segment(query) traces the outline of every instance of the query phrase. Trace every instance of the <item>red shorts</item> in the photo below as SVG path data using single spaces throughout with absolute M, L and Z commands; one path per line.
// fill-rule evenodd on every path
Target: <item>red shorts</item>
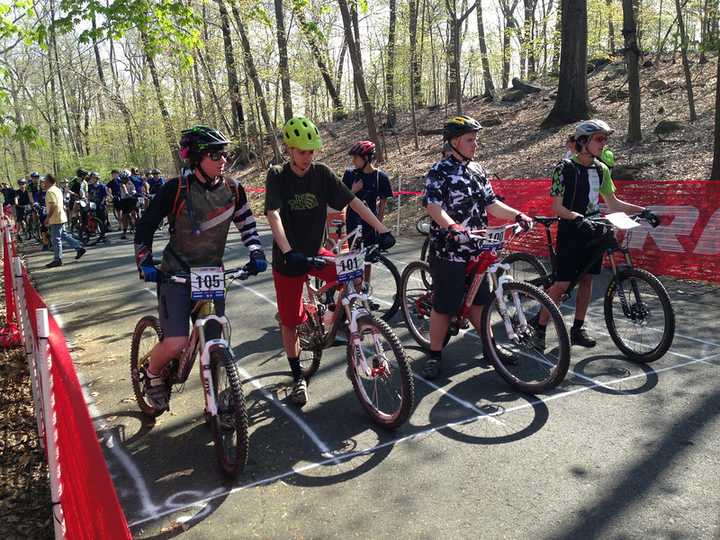
M 289 327 L 295 327 L 305 321 L 305 315 L 302 303 L 302 299 L 303 287 L 306 279 L 306 275 L 296 276 L 287 276 L 279 273 L 273 269 L 273 275 L 278 311 L 282 325 Z M 326 282 L 336 281 L 337 277 L 336 269 L 334 264 L 330 263 L 320 269 L 311 269 L 309 275 L 319 278 Z M 334 255 L 329 250 L 321 248 L 318 254 L 320 256 L 331 257 Z

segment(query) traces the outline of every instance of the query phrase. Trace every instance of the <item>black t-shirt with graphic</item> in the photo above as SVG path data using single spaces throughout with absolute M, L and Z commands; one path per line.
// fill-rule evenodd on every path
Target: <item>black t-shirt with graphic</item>
M 313 163 L 307 173 L 300 178 L 292 170 L 289 163 L 272 167 L 268 170 L 266 184 L 265 214 L 278 209 L 287 239 L 292 249 L 298 250 L 308 257 L 317 255 L 323 241 L 328 206 L 338 210 L 343 208 L 355 197 L 351 192 L 325 164 Z M 273 242 L 273 269 L 284 275 L 292 275 L 283 264 L 283 256 L 276 242 Z

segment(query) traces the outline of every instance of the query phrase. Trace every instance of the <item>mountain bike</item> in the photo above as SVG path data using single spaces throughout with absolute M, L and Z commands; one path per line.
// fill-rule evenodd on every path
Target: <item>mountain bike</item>
M 104 222 L 99 219 L 96 214 L 96 203 L 86 201 L 81 199 L 76 202 L 77 210 L 71 223 L 71 229 L 77 236 L 80 241 L 85 245 L 95 245 L 100 240 L 105 238 L 106 230 Z
M 511 239 L 505 240 L 506 231 L 512 231 L 513 236 L 520 232 L 520 226 L 512 224 L 468 233 L 470 246 L 476 255 L 466 265 L 467 287 L 460 314 L 451 318 L 444 344 L 468 327 L 467 318 L 483 279 L 488 279 L 492 293 L 483 310 L 481 319 L 480 338 L 485 356 L 494 366 L 497 372 L 513 387 L 521 391 L 530 393 L 547 391 L 562 382 L 569 368 L 570 352 L 569 337 L 560 311 L 547 294 L 536 286 L 514 281 L 508 272 L 510 266 L 499 261 L 497 253 Z M 430 348 L 430 318 L 433 302 L 432 277 L 429 263 L 415 260 L 406 267 L 401 277 L 401 305 L 407 328 L 417 343 L 426 350 Z M 530 323 L 544 309 L 550 314 L 547 325 L 545 346 L 540 346 L 536 337 L 536 328 Z M 451 238 L 446 235 L 441 241 L 451 242 Z
M 332 346 L 339 331 L 345 333 L 347 338 L 347 365 L 346 374 L 352 383 L 354 391 L 362 406 L 375 423 L 385 428 L 394 429 L 401 425 L 410 417 L 414 404 L 414 386 L 411 369 L 400 341 L 385 321 L 373 315 L 369 302 L 371 297 L 363 287 L 365 259 L 370 248 L 360 247 L 361 227 L 339 240 L 338 245 L 349 242 L 350 250 L 333 257 L 309 257 L 307 263 L 316 268 L 321 268 L 327 264 L 335 264 L 337 271 L 337 280 L 313 286 L 309 276 L 306 280 L 303 302 L 305 320 L 298 328 L 301 350 L 301 364 L 304 377 L 309 380 L 318 370 L 324 349 Z
M 636 225 L 622 227 L 622 222 L 608 217 L 589 218 L 598 229 L 598 237 L 591 241 L 594 249 L 593 255 L 579 275 L 571 282 L 561 300 L 566 301 L 579 281 L 580 276 L 585 273 L 606 254 L 613 274 L 605 293 L 603 306 L 605 323 L 612 340 L 621 352 L 631 360 L 647 363 L 661 358 L 669 349 L 674 339 L 675 327 L 675 313 L 666 290 L 657 277 L 645 270 L 634 267 L 628 247 L 633 228 L 639 226 L 639 220 L 646 220 L 641 215 L 627 216 L 621 213 L 614 214 L 630 219 Z M 532 218 L 545 227 L 547 245 L 550 256 L 551 271 L 549 273 L 540 258 L 528 253 L 513 253 L 505 259 L 511 268 L 510 272 L 520 276 L 528 283 L 547 289 L 556 281 L 558 266 L 557 254 L 553 244 L 551 229 L 553 224 L 559 223 L 559 217 L 536 216 Z M 624 238 L 619 242 L 614 231 L 621 231 Z M 620 253 L 622 263 L 617 263 L 615 253 Z
M 400 305 L 399 289 L 400 285 L 400 274 L 393 262 L 380 251 L 379 246 L 374 244 L 366 247 L 364 259 L 364 285 L 368 298 L 368 304 L 371 314 L 376 315 L 385 321 L 389 321 L 398 312 Z M 328 236 L 325 242 L 326 247 L 336 255 L 340 254 L 344 244 L 342 240 L 344 221 L 340 220 L 332 220 L 329 226 L 335 229 L 335 239 Z M 358 241 L 358 248 L 362 239 L 361 236 Z
M 229 320 L 224 316 L 215 315 L 214 299 L 226 297 L 229 286 L 233 280 L 244 280 L 253 274 L 244 268 L 224 270 L 220 268 L 193 268 L 189 273 L 161 274 L 160 281 L 187 284 L 192 299 L 198 300 L 192 310 L 193 324 L 187 346 L 178 358 L 171 360 L 166 369 L 168 387 L 180 387 L 174 391 L 180 391 L 187 380 L 195 362 L 196 356 L 200 358 L 199 370 L 205 401 L 205 418 L 212 430 L 218 462 L 223 473 L 230 478 L 236 478 L 243 470 L 247 462 L 249 442 L 248 435 L 248 419 L 241 379 L 230 344 L 231 328 Z M 144 389 L 151 352 L 154 346 L 164 339 L 158 317 L 149 315 L 141 318 L 136 325 L 132 337 L 130 361 L 131 380 L 135 397 L 140 410 L 149 417 L 157 417 L 163 412 L 155 408 L 146 398 Z

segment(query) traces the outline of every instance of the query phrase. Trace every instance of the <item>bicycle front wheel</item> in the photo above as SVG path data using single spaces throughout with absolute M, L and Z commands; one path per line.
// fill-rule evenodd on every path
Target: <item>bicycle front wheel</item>
M 164 338 L 157 316 L 145 316 L 139 320 L 134 329 L 131 342 L 130 365 L 131 379 L 134 395 L 140 410 L 146 415 L 153 418 L 159 416 L 162 412 L 155 408 L 146 398 L 144 388 L 152 349 Z
M 549 273 L 540 259 L 533 255 L 528 253 L 513 253 L 502 259 L 501 263 L 510 265 L 509 275 L 517 282 L 526 282 L 531 284 L 540 288 L 544 288 L 549 285 Z
M 394 264 L 385 256 L 381 254 L 377 254 L 373 259 L 369 267 L 370 271 L 370 279 L 367 283 L 368 293 L 368 303 L 372 314 L 380 318 L 385 321 L 389 321 L 397 312 L 400 306 L 400 275 Z
M 430 317 L 432 309 L 432 286 L 428 263 L 423 261 L 416 261 L 409 264 L 402 273 L 400 293 L 402 313 L 407 327 L 411 335 L 420 346 L 429 350 L 430 346 Z M 425 274 L 428 282 L 426 284 Z
M 523 282 L 512 282 L 504 284 L 502 298 L 506 312 L 502 315 L 498 296 L 494 294 L 483 311 L 481 322 L 482 340 L 486 358 L 492 361 L 498 373 L 513 387 L 522 392 L 531 393 L 543 392 L 553 388 L 563 381 L 569 368 L 570 352 L 570 344 L 568 334 L 560 311 L 547 294 L 536 287 Z M 535 320 L 543 310 L 549 313 L 544 340 L 537 333 L 537 328 L 530 322 Z
M 212 427 L 217 457 L 221 471 L 229 478 L 234 479 L 243 471 L 247 462 L 249 445 L 248 428 L 248 419 L 244 395 L 240 378 L 235 361 L 229 351 L 224 346 L 217 346 L 210 350 L 210 363 L 212 378 L 212 384 L 217 406 L 217 414 L 212 419 Z
M 385 428 L 392 429 L 399 427 L 410 417 L 414 404 L 414 385 L 411 371 L 403 349 L 397 337 L 386 323 L 372 316 L 364 315 L 357 318 L 359 343 L 355 343 L 352 338 L 348 346 L 348 374 L 352 382 L 355 393 L 363 407 L 375 423 Z
M 604 307 L 604 315 L 610 337 L 622 353 L 632 360 L 645 363 L 654 361 L 662 357 L 668 350 L 673 342 L 675 329 L 675 314 L 667 293 L 663 285 L 653 274 L 641 269 L 622 269 L 611 281 L 605 294 Z

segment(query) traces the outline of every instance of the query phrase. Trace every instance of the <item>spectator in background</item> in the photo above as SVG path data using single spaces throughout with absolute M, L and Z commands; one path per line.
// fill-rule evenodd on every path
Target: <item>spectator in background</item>
M 48 188 L 46 194 L 47 216 L 45 219 L 45 225 L 49 227 L 54 254 L 53 260 L 44 267 L 49 268 L 62 266 L 63 242 L 66 242 L 68 246 L 76 251 L 76 260 L 81 258 L 85 254 L 86 250 L 81 246 L 79 242 L 66 232 L 64 227 L 67 220 L 67 215 L 65 211 L 62 191 L 55 185 L 57 180 L 50 174 L 46 174 L 45 181 Z

